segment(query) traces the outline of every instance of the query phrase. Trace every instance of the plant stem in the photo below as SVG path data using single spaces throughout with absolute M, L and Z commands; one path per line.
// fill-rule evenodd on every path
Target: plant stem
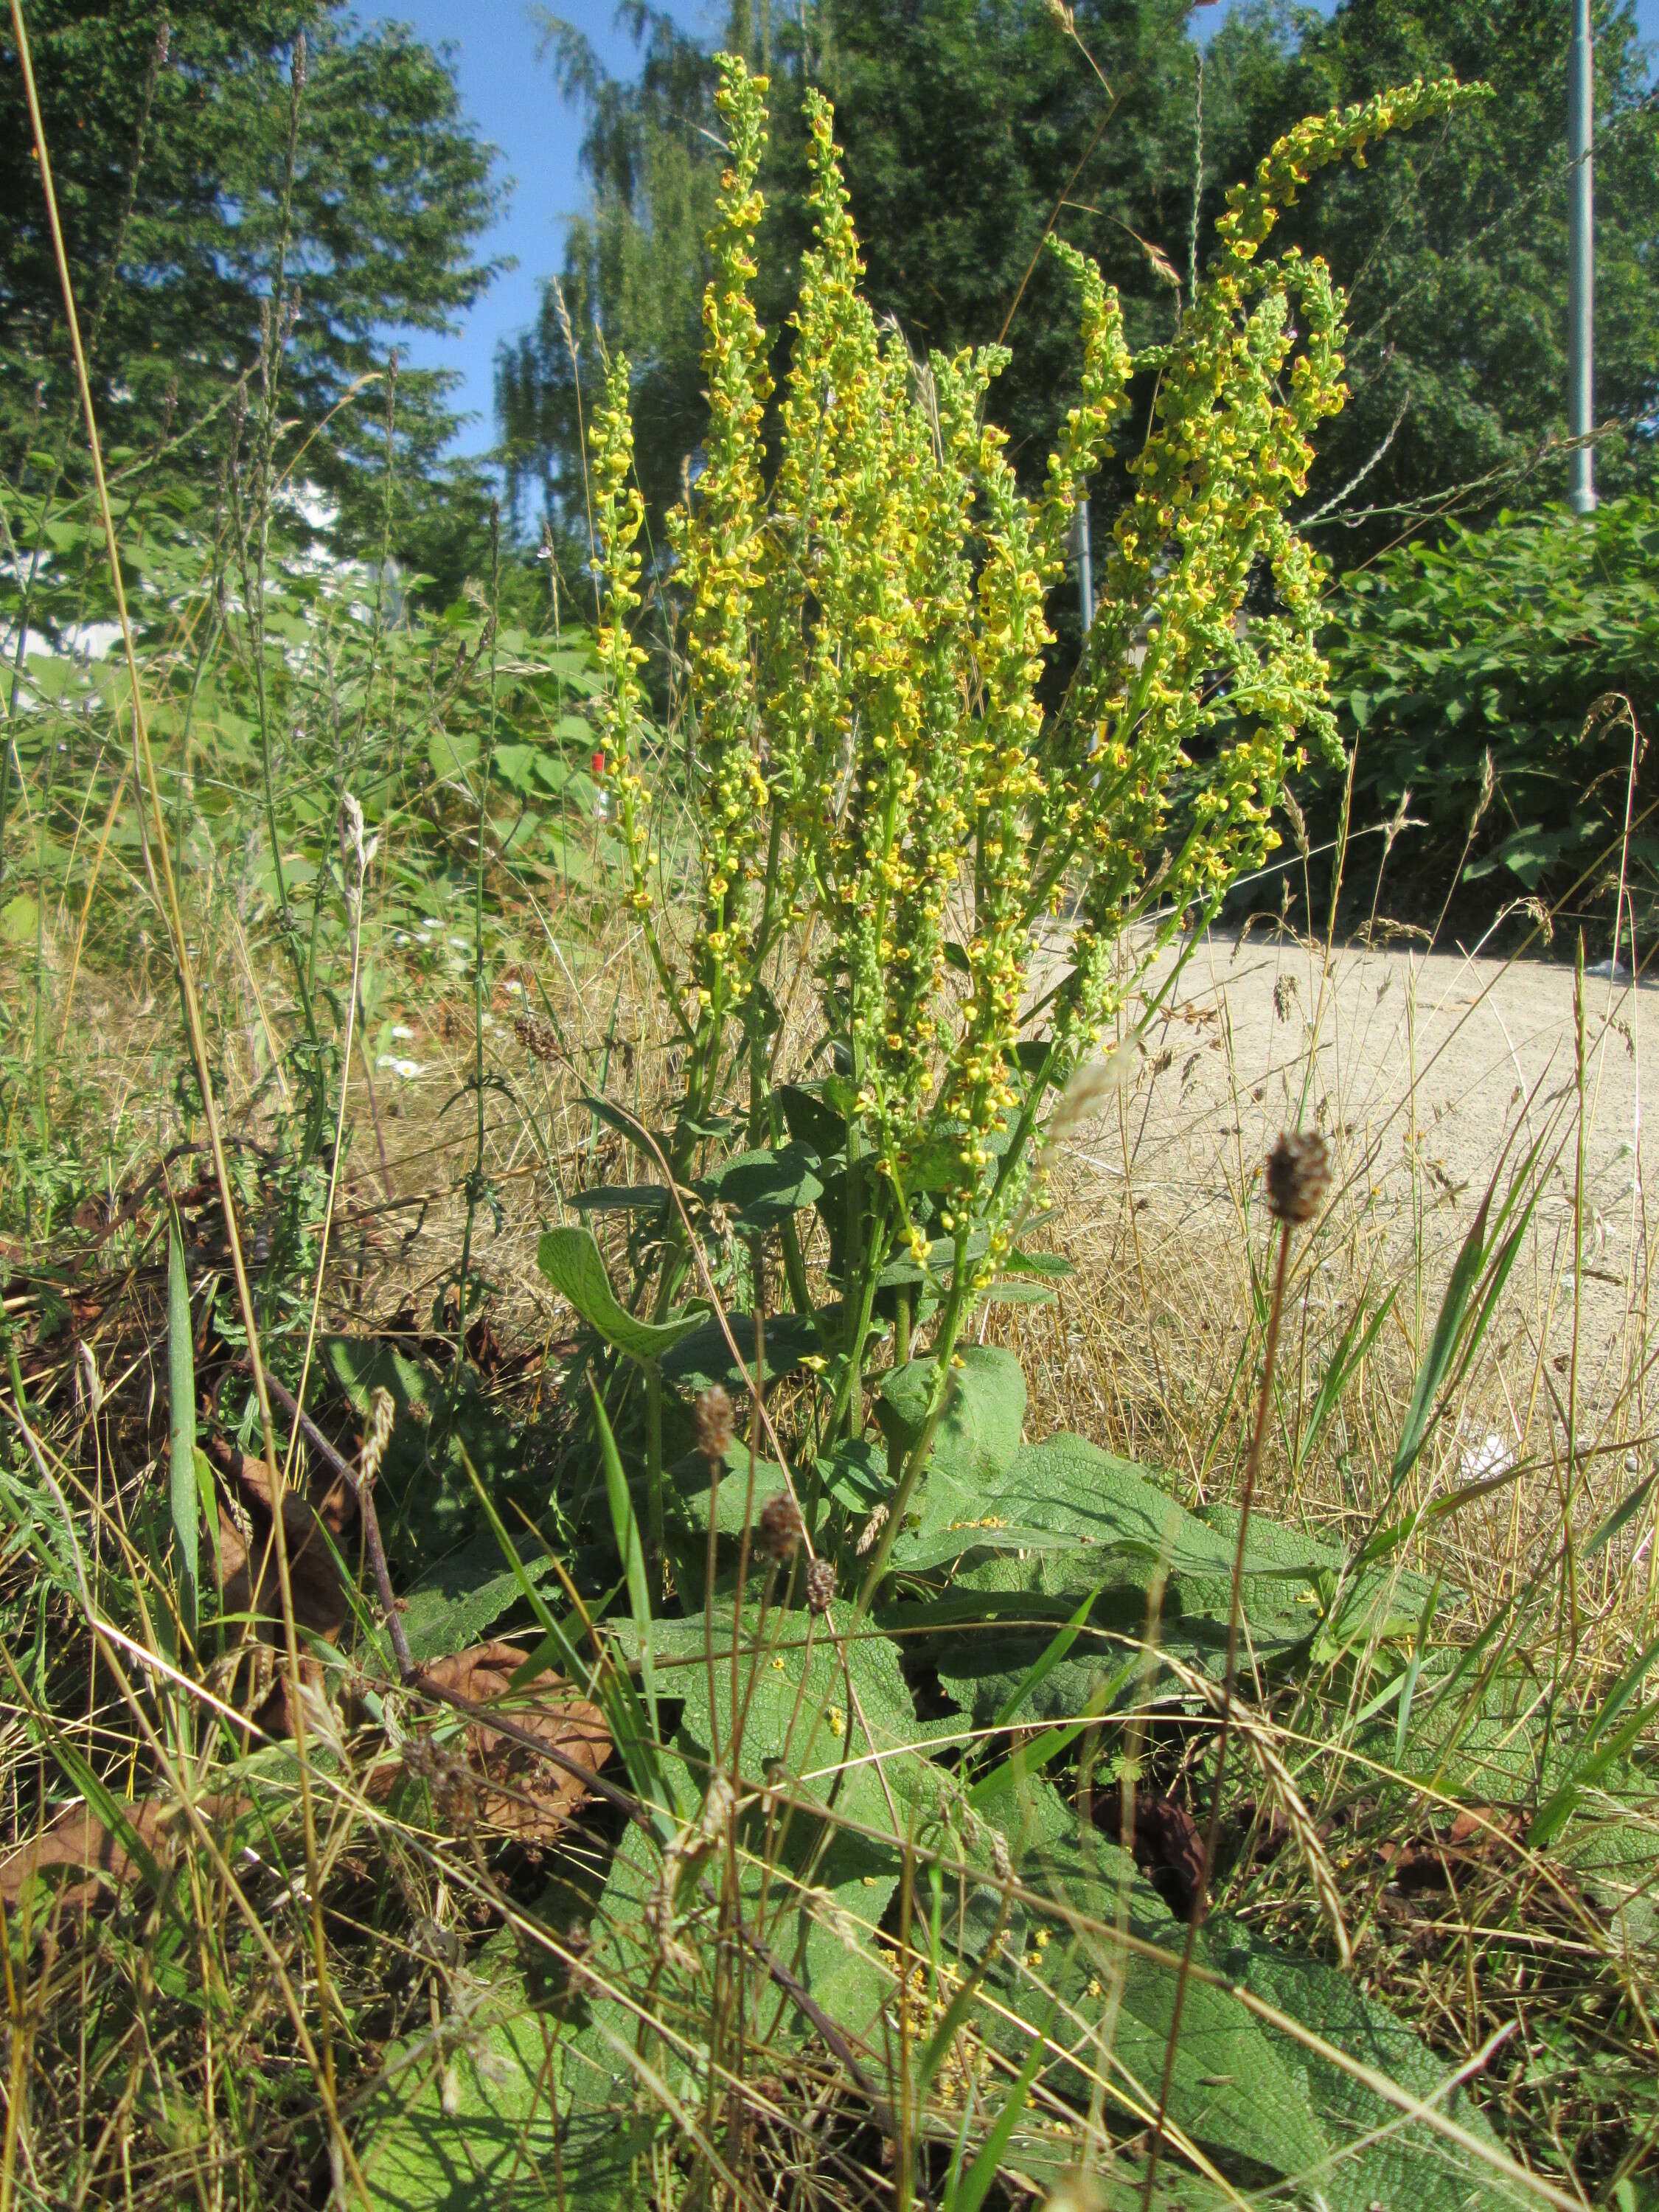
M 1288 1267 L 1291 1223 L 1281 1225 L 1274 1283 L 1267 1324 L 1262 1376 L 1242 1491 L 1231 1589 L 1226 1659 L 1214 1790 L 1199 1878 L 1192 1904 L 1177 1979 L 1158 2105 L 1142 2192 L 1142 2212 L 1151 2212 L 1177 2052 L 1182 2013 L 1198 1932 L 1206 1915 L 1224 1797 L 1242 1617 L 1242 1586 L 1249 1520 L 1268 1419 Z
M 653 1555 L 656 1602 L 661 1604 L 665 1588 L 665 1520 L 663 1463 L 663 1400 L 661 1372 L 653 1360 L 644 1369 L 647 1425 L 646 1468 L 648 1531 Z
M 476 1103 L 475 1160 L 466 1184 L 467 1206 L 458 1287 L 456 1347 L 457 1361 L 465 1359 L 467 1295 L 477 1209 L 484 1191 L 483 1165 L 486 1139 L 483 1028 L 483 939 L 489 788 L 493 763 L 496 711 L 496 647 L 499 617 L 500 553 L 500 518 L 498 504 L 492 500 L 490 514 L 491 586 L 489 620 L 489 703 L 485 737 L 478 768 L 473 962 L 473 1004 L 475 1039 L 473 1082 Z

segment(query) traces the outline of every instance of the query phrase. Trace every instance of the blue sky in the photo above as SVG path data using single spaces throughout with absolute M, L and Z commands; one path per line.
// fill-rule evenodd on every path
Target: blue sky
M 358 0 L 363 17 L 401 19 L 434 46 L 449 42 L 463 101 L 483 135 L 501 149 L 502 170 L 515 181 L 506 209 L 485 244 L 489 254 L 514 256 L 518 266 L 499 276 L 452 338 L 419 336 L 406 346 L 412 364 L 456 369 L 463 379 L 456 401 L 472 416 L 458 441 L 462 451 L 485 451 L 494 441 L 492 364 L 497 343 L 535 319 L 540 278 L 561 264 L 563 222 L 582 205 L 583 186 L 576 162 L 583 119 L 561 99 L 550 67 L 537 59 L 538 33 L 527 0 Z M 608 69 L 627 75 L 635 57 L 631 41 L 614 27 L 615 0 L 550 0 L 550 9 L 588 34 Z M 667 0 L 671 14 L 690 31 L 718 33 L 728 13 L 719 0 Z M 1194 13 L 1200 37 L 1211 35 L 1236 0 L 1218 0 Z M 1659 42 L 1659 0 L 1638 0 L 1638 15 L 1644 36 Z M 1565 36 L 1569 5 L 1561 0 Z
M 359 0 L 360 20 L 401 20 L 434 46 L 448 42 L 464 105 L 483 136 L 501 149 L 502 170 L 515 181 L 505 211 L 483 246 L 488 254 L 514 256 L 518 267 L 498 276 L 453 339 L 419 334 L 404 343 L 411 364 L 457 369 L 465 379 L 455 404 L 474 415 L 458 441 L 462 451 L 478 452 L 493 445 L 493 359 L 498 342 L 535 320 L 540 278 L 561 265 L 563 220 L 580 210 L 584 192 L 577 161 L 583 117 L 561 98 L 550 66 L 538 60 L 538 33 L 526 0 Z M 614 27 L 615 0 L 549 0 L 549 10 L 583 30 L 613 74 L 629 75 L 636 52 L 630 38 Z M 669 0 L 670 11 L 689 31 L 715 31 L 724 16 L 695 0 Z

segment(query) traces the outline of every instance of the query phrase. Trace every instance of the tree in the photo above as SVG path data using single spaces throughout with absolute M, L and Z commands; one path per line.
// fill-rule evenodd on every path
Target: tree
M 1076 373 L 1076 307 L 1039 243 L 1050 223 L 1096 257 L 1123 294 L 1130 337 L 1140 344 L 1170 334 L 1187 256 L 1194 177 L 1195 53 L 1182 34 L 1191 0 L 1083 0 L 1069 36 L 1065 11 L 1030 0 L 846 0 L 777 15 L 746 2 L 733 9 L 727 40 L 773 76 L 758 303 L 781 369 L 799 255 L 810 240 L 802 92 L 815 82 L 830 94 L 866 267 L 866 293 L 879 315 L 893 317 L 918 355 L 997 339 L 1018 305 L 1017 368 L 996 386 L 993 404 L 1024 476 L 1040 477 Z M 592 190 L 592 210 L 570 228 L 562 280 L 546 285 L 538 325 L 498 361 L 497 398 L 517 495 L 536 483 L 555 517 L 581 523 L 585 492 L 578 398 L 600 389 L 604 348 L 625 349 L 635 369 L 636 461 L 653 528 L 674 498 L 701 420 L 702 244 L 720 177 L 712 60 L 666 18 L 641 5 L 631 10 L 643 58 L 637 85 L 608 80 L 580 35 L 550 16 L 548 44 L 563 90 L 588 111 L 581 158 Z
M 1346 0 L 1328 21 L 1279 0 L 1259 0 L 1218 32 L 1207 68 L 1211 179 L 1222 185 L 1298 115 L 1363 99 L 1385 84 L 1448 73 L 1492 85 L 1493 97 L 1418 140 L 1389 142 L 1366 173 L 1321 179 L 1285 222 L 1289 239 L 1328 260 L 1350 295 L 1349 406 L 1323 445 L 1310 499 L 1317 507 L 1367 471 L 1349 503 L 1349 527 L 1328 527 L 1326 549 L 1344 563 L 1398 537 L 1417 520 L 1453 505 L 1470 518 L 1562 495 L 1566 463 L 1553 442 L 1565 435 L 1567 225 L 1565 124 L 1569 12 L 1560 0 Z M 1596 5 L 1596 410 L 1617 428 L 1598 451 L 1598 478 L 1610 493 L 1654 483 L 1652 415 L 1659 393 L 1659 126 L 1631 6 L 1620 0 Z
M 340 501 L 347 538 L 379 538 L 383 495 L 368 481 L 386 447 L 382 374 L 399 331 L 444 328 L 480 295 L 493 270 L 474 251 L 497 203 L 490 149 L 466 125 L 447 62 L 398 25 L 362 30 L 323 0 L 30 0 L 28 31 L 73 281 L 102 420 L 113 447 L 165 454 L 167 471 L 211 486 L 244 411 L 239 385 L 259 404 L 258 362 L 281 353 L 282 462 L 304 453 L 303 472 Z M 26 469 L 75 468 L 79 435 L 59 291 L 28 125 L 16 89 L 11 128 L 0 137 L 0 461 L 15 483 Z M 393 533 L 415 532 L 453 418 L 445 403 L 447 376 L 404 373 L 398 383 L 396 422 L 400 470 L 411 494 Z M 0 75 L 18 88 L 17 54 L 0 36 Z

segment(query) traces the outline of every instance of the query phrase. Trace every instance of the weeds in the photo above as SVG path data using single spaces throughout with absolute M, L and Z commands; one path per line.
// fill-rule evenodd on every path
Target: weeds
M 1604 1134 L 1638 1062 L 1641 994 L 1581 975 L 1562 1034 L 1514 1033 L 1513 969 L 1207 933 L 1220 892 L 1262 854 L 1281 777 L 1321 713 L 1311 567 L 1284 516 L 1314 423 L 1335 404 L 1340 308 L 1322 272 L 1261 259 L 1274 205 L 1310 166 L 1454 96 L 1416 92 L 1304 131 L 1233 204 L 1220 262 L 1182 322 L 1091 652 L 1057 717 L 1038 702 L 1043 611 L 1076 485 L 1112 429 L 1127 365 L 1109 295 L 1079 262 L 1084 396 L 1039 499 L 1022 495 L 979 411 L 994 359 L 916 365 L 864 309 L 827 110 L 814 115 L 817 211 L 770 491 L 758 444 L 764 349 L 746 301 L 760 94 L 733 66 L 708 377 L 715 423 L 668 574 L 643 569 L 620 363 L 595 427 L 594 512 L 605 601 L 594 641 L 512 623 L 505 574 L 436 621 L 286 553 L 272 432 L 210 534 L 167 537 L 126 672 L 25 650 L 13 725 L 32 887 L 13 962 L 1 1485 L 7 2063 L 0 2204 L 862 2203 L 1642 2204 L 1654 2188 L 1653 1455 L 1640 1160 Z M 686 674 L 661 727 L 631 623 L 675 621 Z M 1459 1158 L 1435 1135 L 1447 1072 L 1472 1114 L 1477 1038 L 1493 1108 Z M 125 750 L 141 698 L 155 744 L 148 845 L 132 843 Z M 1206 749 L 1215 666 L 1259 722 L 1232 750 Z M 202 1046 L 169 1089 L 175 981 L 198 1006 Z M 1284 614 L 1235 626 L 1255 561 L 1275 565 Z M 174 899 L 146 898 L 145 852 L 180 855 Z

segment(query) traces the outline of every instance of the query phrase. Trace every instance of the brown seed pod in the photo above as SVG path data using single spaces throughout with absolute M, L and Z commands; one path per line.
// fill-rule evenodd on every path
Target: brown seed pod
M 717 1383 L 698 1394 L 694 1401 L 694 1415 L 697 1451 L 709 1461 L 726 1457 L 730 1452 L 733 1431 L 733 1409 L 727 1392 Z
M 792 1558 L 805 1532 L 805 1523 L 799 1504 L 786 1492 L 780 1492 L 769 1498 L 759 1515 L 757 1534 L 760 1548 L 772 1559 L 781 1562 Z
M 1328 1147 L 1325 1138 L 1315 1130 L 1282 1134 L 1267 1157 L 1265 1168 L 1266 1200 L 1274 1218 L 1287 1224 L 1303 1225 L 1315 1218 L 1323 1204 L 1330 1187 L 1331 1176 Z
M 815 1614 L 821 1615 L 828 1612 L 836 1596 L 836 1577 L 834 1565 L 825 1558 L 815 1558 L 808 1565 L 804 1580 L 808 1608 Z
M 513 1026 L 517 1038 L 532 1057 L 543 1062 L 550 1062 L 558 1056 L 559 1042 L 557 1032 L 551 1023 L 530 1009 L 523 1009 L 514 1018 Z

